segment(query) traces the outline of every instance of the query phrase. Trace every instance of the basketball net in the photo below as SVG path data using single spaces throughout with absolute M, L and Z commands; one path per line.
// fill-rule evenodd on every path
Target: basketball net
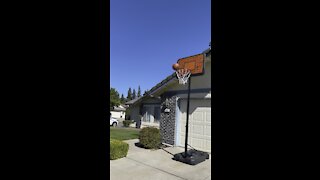
M 187 69 L 180 69 L 176 71 L 176 74 L 179 81 L 179 84 L 183 84 L 183 85 L 187 83 L 189 78 L 191 74 L 191 71 Z

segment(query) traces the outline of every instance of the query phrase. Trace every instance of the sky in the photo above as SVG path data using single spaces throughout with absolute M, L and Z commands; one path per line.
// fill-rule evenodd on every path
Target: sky
M 114 88 L 126 98 L 129 87 L 137 92 L 139 84 L 140 86 L 142 95 L 145 90 L 149 90 L 158 83 L 174 72 L 172 68 L 172 64 L 176 63 L 178 59 L 200 53 L 209 48 L 209 44 L 211 40 L 211 0 L 110 0 L 110 87 Z

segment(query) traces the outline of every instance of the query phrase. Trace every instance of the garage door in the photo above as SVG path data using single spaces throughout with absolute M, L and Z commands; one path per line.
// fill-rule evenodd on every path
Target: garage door
M 211 152 L 211 99 L 191 99 L 189 106 L 190 106 L 189 113 L 189 123 L 188 140 L 188 144 L 197 149 L 209 152 Z M 184 147 L 185 139 L 186 112 L 187 106 L 187 100 L 183 99 L 180 103 L 180 120 L 179 124 L 180 128 L 178 133 L 179 141 L 178 140 L 179 145 Z

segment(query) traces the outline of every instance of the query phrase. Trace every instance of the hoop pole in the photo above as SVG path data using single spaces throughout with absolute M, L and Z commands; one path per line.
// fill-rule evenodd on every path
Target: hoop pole
M 185 157 L 187 157 L 187 150 L 188 136 L 188 132 L 189 116 L 189 108 L 190 94 L 191 80 L 191 76 L 189 77 L 188 86 L 188 91 L 187 106 L 187 111 L 186 115 L 187 113 L 186 117 L 187 115 L 186 120 L 186 127 L 185 142 Z

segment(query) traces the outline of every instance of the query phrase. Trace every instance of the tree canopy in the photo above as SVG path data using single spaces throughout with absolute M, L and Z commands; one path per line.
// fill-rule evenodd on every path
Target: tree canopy
M 139 84 L 137 95 L 138 98 L 141 97 L 141 91 L 140 86 Z
M 122 104 L 126 102 L 126 99 L 125 99 L 123 94 L 122 94 L 120 99 L 120 103 L 122 103 Z
M 132 100 L 132 93 L 131 88 L 129 88 L 127 96 L 127 100 L 129 101 Z
M 110 108 L 112 108 L 112 107 L 120 105 L 120 99 L 119 94 L 115 88 L 110 88 Z
M 132 99 L 136 99 L 137 95 L 136 94 L 135 88 L 134 90 L 133 88 Z

